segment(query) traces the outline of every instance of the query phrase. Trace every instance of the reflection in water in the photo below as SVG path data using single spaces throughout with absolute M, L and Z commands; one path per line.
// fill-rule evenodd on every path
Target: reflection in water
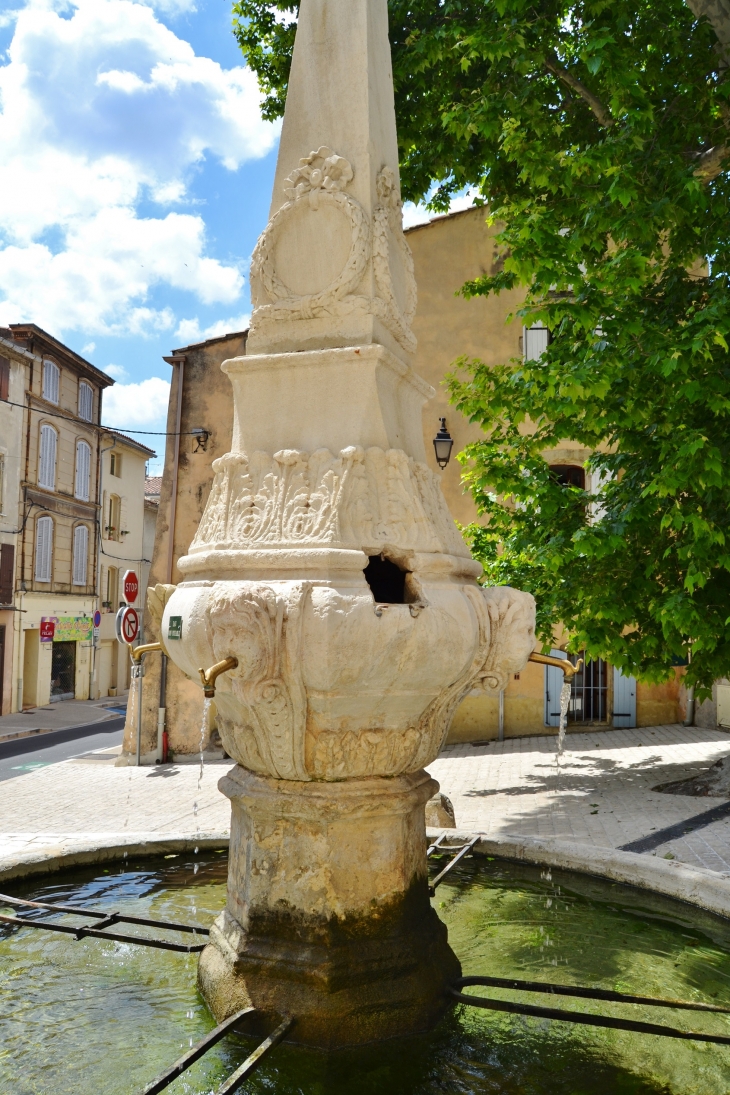
M 569 874 L 475 858 L 454 869 L 433 899 L 465 972 L 600 986 L 624 992 L 730 1003 L 730 923 L 698 910 L 622 886 Z M 196 957 L 85 938 L 79 942 L 39 930 L 0 931 L 0 1092 L 17 1095 L 133 1095 L 215 1024 L 195 988 Z M 260 1095 L 662 1095 L 725 1095 L 730 1089 L 730 1054 L 724 1048 L 460 1008 L 451 1011 L 432 1034 L 326 1056 L 292 1046 L 280 1046 L 245 1087 Z M 64 875 L 61 880 L 16 884 L 14 894 L 208 925 L 225 904 L 226 855 L 205 853 Z M 251 1042 L 230 1036 L 168 1089 L 172 1095 L 208 1095 L 249 1053 Z M 569 1000 L 570 1009 L 627 1015 L 675 1026 L 730 1034 L 729 1018 Z M 505 991 L 505 998 L 565 1006 L 566 1002 Z

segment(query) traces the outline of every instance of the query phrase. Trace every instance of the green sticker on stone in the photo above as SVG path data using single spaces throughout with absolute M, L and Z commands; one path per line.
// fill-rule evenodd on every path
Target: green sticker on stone
M 181 616 L 169 616 L 168 633 L 168 640 L 181 640 L 182 636 L 182 629 L 183 621 Z

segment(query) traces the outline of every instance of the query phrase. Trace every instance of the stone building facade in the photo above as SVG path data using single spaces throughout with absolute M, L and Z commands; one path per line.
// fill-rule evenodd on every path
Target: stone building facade
M 116 640 L 115 614 L 124 602 L 122 580 L 126 570 L 133 570 L 138 576 L 140 591 L 134 606 L 140 613 L 141 630 L 144 634 L 144 602 L 151 562 L 151 545 L 145 523 L 146 519 L 145 486 L 147 461 L 155 455 L 154 451 L 118 431 L 106 430 L 101 433 L 99 498 L 100 504 L 98 591 L 101 619 L 95 656 L 94 677 L 94 698 L 123 694 L 129 688 L 130 660 L 127 648 Z
M 93 614 L 96 608 L 98 498 L 101 401 L 103 390 L 114 381 L 35 324 L 14 324 L 0 331 L 10 356 L 23 364 L 22 395 L 14 408 L 16 441 L 20 430 L 20 444 L 12 452 L 19 457 L 12 501 L 8 495 L 8 519 L 12 510 L 15 527 L 13 594 L 15 625 L 12 659 L 13 686 L 10 711 L 22 706 L 40 706 L 58 698 L 90 698 L 93 657 Z

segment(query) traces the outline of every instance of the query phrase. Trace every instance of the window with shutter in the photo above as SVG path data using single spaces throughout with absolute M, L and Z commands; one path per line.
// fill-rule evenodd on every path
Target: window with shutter
M 541 324 L 532 327 L 523 329 L 523 345 L 524 359 L 527 361 L 539 359 L 548 347 L 550 340 L 550 331 Z
M 89 445 L 85 441 L 81 440 L 77 442 L 76 451 L 76 473 L 75 496 L 78 500 L 88 501 L 90 494 L 90 462 L 91 450 Z
M 6 605 L 12 603 L 14 590 L 14 546 L 10 544 L 2 544 L 0 547 L 0 604 Z
M 92 421 L 93 417 L 93 388 L 87 383 L 83 380 L 79 384 L 78 412 L 80 417 L 88 421 Z
M 72 584 L 85 587 L 87 580 L 88 540 L 88 528 L 84 525 L 79 525 L 74 528 L 73 545 L 73 563 Z
M 39 486 L 55 490 L 55 481 L 57 438 L 56 430 L 49 425 L 45 424 L 41 427 L 40 436 L 40 448 L 38 482 Z
M 60 371 L 57 365 L 53 361 L 44 360 L 43 383 L 43 398 L 53 403 L 58 404 L 59 400 L 59 383 Z
M 9 388 L 10 366 L 9 360 L 5 356 L 0 356 L 0 400 L 5 401 L 9 400 Z
M 108 517 L 105 531 L 109 540 L 118 541 L 120 540 L 121 502 L 120 497 L 112 494 L 109 498 L 108 509 Z
M 53 521 L 51 517 L 45 516 L 36 520 L 35 580 L 39 582 L 51 582 L 51 577 L 53 533 Z
M 107 572 L 106 585 L 106 596 L 105 607 L 109 608 L 110 610 L 114 608 L 118 597 L 118 572 L 117 568 L 109 567 Z

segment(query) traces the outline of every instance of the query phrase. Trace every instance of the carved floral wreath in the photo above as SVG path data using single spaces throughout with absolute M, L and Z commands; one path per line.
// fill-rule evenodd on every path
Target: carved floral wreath
M 344 192 L 354 173 L 349 162 L 324 145 L 302 160 L 286 181 L 290 185 L 284 190 L 289 200 L 276 213 L 261 236 L 253 253 L 251 271 L 252 289 L 259 280 L 269 298 L 276 302 L 273 307 L 254 300 L 258 313 L 264 315 L 271 310 L 287 309 L 305 318 L 335 310 L 344 297 L 351 293 L 361 279 L 370 255 L 369 227 L 367 215 L 361 204 Z M 322 202 L 335 206 L 349 219 L 351 230 L 351 249 L 346 263 L 336 279 L 317 293 L 298 296 L 279 277 L 275 269 L 274 252 L 277 239 L 294 211 L 302 201 L 308 199 L 311 210 L 316 211 Z

